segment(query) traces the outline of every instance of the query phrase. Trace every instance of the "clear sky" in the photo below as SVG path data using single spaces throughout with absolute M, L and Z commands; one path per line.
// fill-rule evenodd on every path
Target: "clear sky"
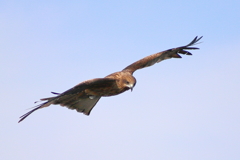
M 87 0 L 59 1 L 55 0 L 29 1 L 25 0 L 17 1 L 0 1 L 0 73 L 1 91 L 0 124 L 1 128 L 0 137 L 0 157 L 4 160 L 14 160 L 18 159 L 27 160 L 76 160 L 80 159 L 89 160 L 150 160 L 240 160 L 240 54 L 240 0 L 205 0 L 201 1 L 177 0 L 160 1 L 154 0 L 144 1 L 140 0 L 116 1 L 105 0 L 99 1 Z M 129 91 L 117 96 L 102 98 L 92 111 L 90 116 L 86 116 L 73 110 L 55 105 L 39 110 L 31 115 L 21 123 L 17 123 L 19 117 L 33 107 L 35 101 L 52 95 L 51 91 L 62 92 L 87 79 L 100 78 L 116 71 L 121 70 L 133 62 L 154 53 L 189 43 L 196 36 L 203 36 L 202 43 L 197 45 L 201 50 L 192 51 L 193 56 L 181 56 L 184 58 L 167 60 L 148 68 L 137 71 L 134 75 L 138 81 L 132 93 Z

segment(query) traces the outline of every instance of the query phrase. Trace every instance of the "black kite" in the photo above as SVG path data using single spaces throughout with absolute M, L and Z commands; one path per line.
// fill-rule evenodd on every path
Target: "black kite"
M 148 56 L 128 66 L 121 71 L 113 73 L 109 75 L 104 78 L 97 78 L 85 81 L 66 91 L 60 94 L 51 92 L 57 96 L 46 98 L 41 99 L 41 101 L 47 101 L 37 106 L 32 110 L 21 116 L 19 122 L 23 120 L 32 113 L 38 109 L 50 106 L 52 104 L 60 104 L 61 106 L 65 106 L 70 109 L 75 109 L 79 112 L 85 113 L 83 114 L 89 115 L 91 111 L 96 104 L 100 99 L 101 97 L 117 95 L 126 91 L 130 89 L 132 90 L 136 83 L 136 79 L 132 75 L 136 70 L 151 66 L 166 59 L 175 58 L 182 58 L 179 54 L 192 55 L 191 53 L 185 50 L 189 50 L 200 49 L 195 47 L 190 47 L 196 44 L 203 37 L 196 37 L 187 45 L 183 46 L 156 53 Z

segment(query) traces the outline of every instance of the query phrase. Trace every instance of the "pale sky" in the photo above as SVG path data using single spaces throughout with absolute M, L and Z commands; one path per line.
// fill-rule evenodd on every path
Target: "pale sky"
M 240 160 L 240 55 L 240 23 L 239 0 L 233 0 L 191 1 L 187 0 L 151 1 L 109 1 L 105 0 L 99 1 L 53 1 L 17 1 L 0 1 L 0 53 L 1 93 L 0 122 L 1 128 L 0 159 L 7 160 L 80 160 L 160 160 Z M 94 108 L 89 116 L 55 105 L 37 111 L 19 124 L 17 122 L 20 116 L 36 105 L 35 101 L 52 95 L 51 91 L 62 92 L 85 80 L 104 77 L 109 74 L 121 70 L 131 63 L 151 54 L 168 49 L 188 44 L 196 36 L 203 36 L 202 43 L 198 44 L 199 50 L 192 51 L 193 56 L 185 56 L 181 59 L 170 59 L 150 67 L 135 72 L 137 83 L 132 93 L 129 91 L 117 96 L 102 98 Z

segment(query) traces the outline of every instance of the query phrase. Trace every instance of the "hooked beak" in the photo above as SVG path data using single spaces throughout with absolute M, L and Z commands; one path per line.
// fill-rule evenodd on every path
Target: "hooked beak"
M 131 88 L 131 93 L 133 91 L 134 85 L 132 84 L 127 85 L 127 86 L 130 90 Z

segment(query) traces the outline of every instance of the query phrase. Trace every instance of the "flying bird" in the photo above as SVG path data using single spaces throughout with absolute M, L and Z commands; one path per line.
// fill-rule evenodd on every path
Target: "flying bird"
M 90 113 L 93 108 L 100 99 L 102 97 L 112 96 L 120 94 L 128 90 L 132 90 L 136 84 L 136 78 L 132 75 L 136 70 L 151 66 L 157 63 L 167 59 L 174 58 L 181 58 L 180 54 L 188 55 L 192 55 L 188 50 L 195 50 L 200 48 L 192 47 L 192 46 L 197 44 L 197 43 L 202 37 L 196 37 L 187 45 L 170 49 L 150 55 L 131 64 L 125 68 L 121 71 L 113 73 L 109 75 L 104 78 L 98 78 L 87 80 L 82 82 L 70 89 L 62 93 L 51 92 L 57 96 L 47 98 L 39 99 L 46 102 L 38 105 L 33 109 L 25 114 L 21 116 L 19 122 L 23 121 L 27 117 L 32 113 L 37 110 L 46 107 L 50 106 L 52 104 L 64 106 L 70 109 L 74 109 L 78 112 L 80 112 L 86 115 L 90 115 Z

